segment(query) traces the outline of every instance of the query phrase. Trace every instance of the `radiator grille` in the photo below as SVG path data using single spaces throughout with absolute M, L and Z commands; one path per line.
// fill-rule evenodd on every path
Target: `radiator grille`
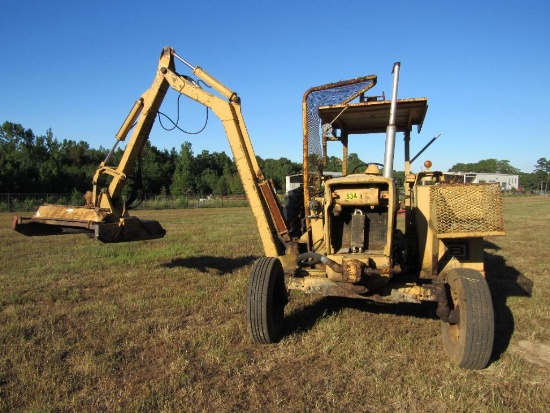
M 379 208 L 372 210 L 369 208 L 361 208 L 364 218 L 360 220 L 356 218 L 354 226 L 352 219 L 354 208 L 344 208 L 341 215 L 332 217 L 331 223 L 331 243 L 333 248 L 336 252 L 345 253 L 359 249 L 362 250 L 374 250 L 376 251 L 383 250 L 387 240 L 387 223 L 388 216 L 386 208 Z M 358 231 L 363 231 L 364 237 L 357 233 Z M 364 228 L 357 228 L 359 222 Z M 357 244 L 360 239 L 363 245 Z
M 366 220 L 366 226 L 365 230 L 368 235 L 368 245 L 366 245 L 366 250 L 382 250 L 386 244 L 387 234 L 387 211 L 381 212 L 371 211 L 373 212 L 366 212 L 367 219 Z

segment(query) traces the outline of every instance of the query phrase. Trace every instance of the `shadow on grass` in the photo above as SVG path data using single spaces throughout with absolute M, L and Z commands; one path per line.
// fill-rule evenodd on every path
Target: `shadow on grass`
M 493 303 L 495 318 L 495 338 L 492 359 L 497 361 L 508 348 L 515 326 L 513 314 L 506 303 L 508 297 L 514 296 L 519 297 L 530 297 L 532 293 L 533 282 L 513 267 L 507 265 L 505 258 L 490 251 L 496 252 L 501 250 L 500 246 L 489 241 L 485 241 L 484 246 L 485 252 L 484 256 L 486 275 L 486 279 L 490 289 Z
M 486 279 L 491 292 L 495 317 L 495 338 L 492 356 L 492 360 L 498 360 L 508 347 L 514 330 L 514 319 L 511 311 L 506 304 L 507 298 L 511 296 L 530 297 L 532 292 L 533 282 L 511 266 L 506 265 L 506 260 L 501 256 L 490 252 L 502 250 L 499 246 L 485 240 L 485 261 Z M 311 305 L 294 311 L 285 318 L 285 335 L 290 335 L 294 333 L 310 331 L 321 319 L 337 313 L 343 309 L 351 308 L 376 314 L 390 314 L 398 316 L 410 316 L 428 319 L 436 319 L 436 303 L 409 304 L 405 303 L 393 304 L 387 304 L 348 298 L 332 297 L 326 297 L 320 299 Z
M 435 312 L 437 304 L 428 302 L 419 304 L 403 303 L 392 304 L 375 302 L 361 299 L 357 299 L 338 297 L 323 297 L 311 305 L 294 311 L 285 317 L 285 335 L 290 335 L 309 331 L 322 319 L 337 313 L 344 309 L 354 309 L 375 314 L 388 314 L 398 316 L 410 316 L 425 319 L 437 319 Z
M 185 267 L 195 269 L 201 272 L 206 273 L 210 269 L 217 271 L 219 275 L 224 275 L 242 267 L 253 263 L 258 258 L 255 256 L 247 256 L 232 258 L 213 256 L 194 256 L 196 257 L 179 258 L 175 259 L 168 263 L 162 265 L 163 267 L 168 268 Z

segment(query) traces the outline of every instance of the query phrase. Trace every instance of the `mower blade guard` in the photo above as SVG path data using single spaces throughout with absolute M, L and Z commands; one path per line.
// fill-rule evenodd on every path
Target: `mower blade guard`
M 119 242 L 126 242 L 162 238 L 166 234 L 166 230 L 162 227 L 158 221 L 152 220 L 141 220 L 135 217 L 127 217 L 111 223 L 105 222 L 97 223 L 93 225 L 94 231 L 94 237 L 99 240 L 106 243 Z
M 135 217 L 129 217 L 116 219 L 107 211 L 96 208 L 46 204 L 40 207 L 32 217 L 15 216 L 13 222 L 12 229 L 27 236 L 44 235 L 53 235 L 83 232 L 93 234 L 94 238 L 106 243 L 142 240 L 160 238 L 164 236 L 166 232 L 158 221 L 140 220 Z

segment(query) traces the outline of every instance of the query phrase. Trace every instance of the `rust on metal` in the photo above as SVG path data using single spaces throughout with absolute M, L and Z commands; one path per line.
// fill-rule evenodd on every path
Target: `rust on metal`
M 475 236 L 489 236 L 504 235 L 501 189 L 499 184 L 441 184 L 430 187 L 430 201 L 432 222 L 439 238 L 459 238 Z
M 259 184 L 260 189 L 265 200 L 270 213 L 273 219 L 278 233 L 283 239 L 285 243 L 290 242 L 290 238 L 286 222 L 281 212 L 280 204 L 275 197 L 273 187 L 271 181 L 266 181 Z
M 345 280 L 346 280 L 352 283 L 356 283 L 361 281 L 364 263 L 357 259 L 343 260 L 343 267 L 344 271 L 343 272 Z

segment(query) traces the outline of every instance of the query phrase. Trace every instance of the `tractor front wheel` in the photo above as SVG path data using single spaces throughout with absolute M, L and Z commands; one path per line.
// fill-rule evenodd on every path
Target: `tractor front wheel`
M 445 351 L 452 361 L 460 367 L 468 369 L 483 369 L 488 363 L 492 352 L 494 337 L 494 316 L 491 295 L 486 281 L 481 273 L 472 269 L 461 268 L 450 270 L 446 278 L 448 301 L 450 312 L 448 321 L 441 320 L 443 344 Z
M 271 257 L 262 257 L 255 262 L 252 269 L 248 284 L 246 300 L 246 317 L 248 330 L 253 340 L 259 343 L 266 344 L 277 342 L 280 338 L 282 334 L 284 319 L 284 308 L 288 301 L 288 294 L 284 280 L 284 273 L 282 265 L 279 259 Z

